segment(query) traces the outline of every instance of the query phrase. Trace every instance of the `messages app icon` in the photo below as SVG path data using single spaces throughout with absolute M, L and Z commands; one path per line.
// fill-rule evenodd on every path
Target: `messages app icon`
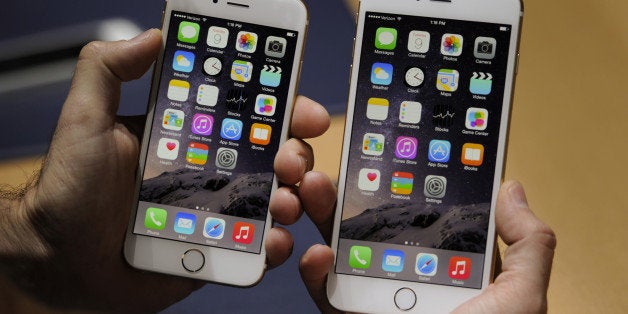
M 191 22 L 184 21 L 180 23 L 178 33 L 178 40 L 182 42 L 193 44 L 198 42 L 200 28 L 199 24 Z
M 384 251 L 382 262 L 382 270 L 388 272 L 400 272 L 403 270 L 404 262 L 404 252 L 399 250 L 393 250 L 389 249 Z
M 375 44 L 376 48 L 384 50 L 391 50 L 395 49 L 397 41 L 397 29 L 381 27 L 377 29 L 376 34 Z

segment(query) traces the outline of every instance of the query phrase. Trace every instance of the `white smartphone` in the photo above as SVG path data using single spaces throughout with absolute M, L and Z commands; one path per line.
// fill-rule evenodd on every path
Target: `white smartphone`
M 495 241 L 494 208 L 502 174 L 518 49 L 519 33 L 523 10 L 520 0 L 363 0 L 360 4 L 339 183 L 339 193 L 332 242 L 337 259 L 328 279 L 327 292 L 332 305 L 346 311 L 390 313 L 404 311 L 430 313 L 448 312 L 479 293 L 491 283 Z
M 278 184 L 273 171 L 274 156 L 287 137 L 292 110 L 295 99 L 308 20 L 307 8 L 301 0 L 168 0 L 164 11 L 163 26 L 163 48 L 156 64 L 139 164 L 135 204 L 127 233 L 124 254 L 129 264 L 140 269 L 239 286 L 255 285 L 263 275 L 266 258 L 264 240 L 273 223 L 268 211 L 269 199 Z

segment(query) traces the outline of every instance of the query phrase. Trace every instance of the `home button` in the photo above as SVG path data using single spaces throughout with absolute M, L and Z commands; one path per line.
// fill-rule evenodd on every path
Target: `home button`
M 203 268 L 205 262 L 205 258 L 203 254 L 198 250 L 194 249 L 190 249 L 183 254 L 182 259 L 182 264 L 185 269 L 190 272 L 197 272 Z
M 412 309 L 416 304 L 417 299 L 416 295 L 412 289 L 406 288 L 401 288 L 395 293 L 394 300 L 396 306 L 401 310 L 406 311 Z

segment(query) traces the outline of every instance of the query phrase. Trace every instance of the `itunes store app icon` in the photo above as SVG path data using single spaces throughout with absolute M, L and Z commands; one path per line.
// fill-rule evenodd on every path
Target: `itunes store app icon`
M 377 191 L 379 188 L 381 175 L 379 170 L 375 169 L 364 168 L 359 171 L 358 185 L 358 189 L 366 191 Z
M 191 129 L 194 134 L 207 136 L 212 134 L 213 127 L 214 123 L 214 119 L 211 115 L 201 114 L 195 114 L 192 120 L 192 124 Z

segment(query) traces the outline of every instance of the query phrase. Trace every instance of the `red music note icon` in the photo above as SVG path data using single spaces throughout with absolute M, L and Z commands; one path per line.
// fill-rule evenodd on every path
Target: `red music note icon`
M 248 244 L 252 243 L 254 236 L 255 227 L 253 224 L 242 222 L 237 222 L 234 224 L 234 228 L 232 236 L 232 240 L 237 243 Z
M 472 259 L 458 256 L 455 256 L 450 259 L 449 270 L 448 274 L 450 278 L 458 280 L 466 280 L 469 278 L 471 271 L 471 260 Z

